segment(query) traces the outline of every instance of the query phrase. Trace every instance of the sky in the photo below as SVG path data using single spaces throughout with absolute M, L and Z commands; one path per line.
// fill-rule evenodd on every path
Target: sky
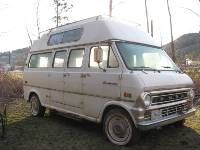
M 32 40 L 37 40 L 36 12 L 37 0 L 0 0 L 0 52 L 9 51 L 30 46 L 30 42 L 28 36 L 27 31 L 29 32 Z M 200 4 L 199 0 L 169 0 L 172 15 L 173 29 L 174 39 L 175 39 L 186 33 L 195 33 L 200 31 Z M 154 37 L 157 42 L 165 44 L 170 42 L 170 37 L 169 18 L 167 9 L 166 0 L 147 0 L 149 15 L 149 20 L 153 20 L 154 28 Z M 147 32 L 146 25 L 146 18 L 145 13 L 144 0 L 113 0 L 113 16 L 122 20 L 133 23 L 139 24 L 140 28 Z M 69 22 L 71 22 L 95 16 L 102 15 L 108 15 L 109 9 L 109 0 L 69 0 L 74 6 L 69 13 L 70 18 Z M 39 15 L 40 31 L 43 31 L 56 26 L 54 22 L 53 22 L 52 18 L 55 14 L 53 3 L 53 0 L 40 0 Z M 190 11 L 193 10 L 194 12 Z

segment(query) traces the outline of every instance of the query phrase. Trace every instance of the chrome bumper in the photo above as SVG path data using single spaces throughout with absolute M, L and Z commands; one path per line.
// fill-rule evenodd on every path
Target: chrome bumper
M 182 120 L 187 117 L 194 115 L 196 110 L 197 109 L 193 108 L 188 111 L 184 113 L 178 114 L 171 116 L 164 117 L 163 119 L 152 121 L 147 121 L 139 122 L 137 125 L 137 127 L 141 130 L 147 130 L 163 126 L 174 123 L 175 122 Z

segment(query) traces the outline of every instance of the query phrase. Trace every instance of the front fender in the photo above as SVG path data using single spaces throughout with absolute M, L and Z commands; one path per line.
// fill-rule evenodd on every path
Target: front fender
M 98 116 L 97 121 L 98 123 L 102 122 L 104 113 L 107 107 L 108 108 L 109 106 L 113 106 L 120 107 L 125 110 L 127 111 L 135 125 L 137 125 L 136 120 L 132 112 L 133 108 L 134 110 L 133 106 L 134 102 L 124 101 L 110 101 L 106 103 L 105 103 L 101 110 L 99 114 L 99 118 Z

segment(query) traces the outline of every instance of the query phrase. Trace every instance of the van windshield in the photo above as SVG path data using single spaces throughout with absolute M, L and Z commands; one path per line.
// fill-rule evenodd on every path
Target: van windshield
M 144 70 L 172 70 L 174 71 L 178 69 L 171 59 L 166 53 L 165 51 L 159 48 L 142 45 L 124 42 L 116 42 L 117 47 L 128 69 L 133 70 L 139 69 Z

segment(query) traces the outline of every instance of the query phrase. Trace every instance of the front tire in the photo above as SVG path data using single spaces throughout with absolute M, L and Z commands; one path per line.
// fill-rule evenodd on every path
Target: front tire
M 109 141 L 114 144 L 121 146 L 132 144 L 138 141 L 139 137 L 139 133 L 134 124 L 132 120 L 127 112 L 121 109 L 112 109 L 105 115 L 103 125 L 103 129 L 106 136 Z
M 31 107 L 31 112 L 34 117 L 43 117 L 45 113 L 45 107 L 42 106 L 39 99 L 37 95 L 32 95 L 30 99 Z

